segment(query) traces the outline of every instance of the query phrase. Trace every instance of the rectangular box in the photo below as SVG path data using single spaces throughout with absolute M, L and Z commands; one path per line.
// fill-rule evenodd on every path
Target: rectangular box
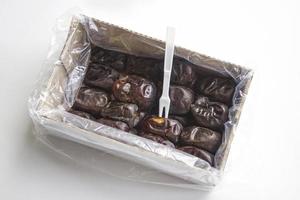
M 229 77 L 233 79 L 237 85 L 234 93 L 233 104 L 229 110 L 229 121 L 225 123 L 225 128 L 221 145 L 215 156 L 215 167 L 212 167 L 202 160 L 196 157 L 132 134 L 126 134 L 122 131 L 90 120 L 81 118 L 66 111 L 73 105 L 76 94 L 81 85 L 89 62 L 91 51 L 91 46 L 95 45 L 102 48 L 120 52 L 137 56 L 163 59 L 164 55 L 164 42 L 126 29 L 91 18 L 83 15 L 73 17 L 66 42 L 60 56 L 57 59 L 44 75 L 29 100 L 29 108 L 31 116 L 38 131 L 38 135 L 42 137 L 46 134 L 51 134 L 60 137 L 98 149 L 106 151 L 110 153 L 133 161 L 161 171 L 188 181 L 202 188 L 209 189 L 216 185 L 220 178 L 224 169 L 234 132 L 237 125 L 246 96 L 253 74 L 251 70 L 240 66 L 225 62 L 179 47 L 175 47 L 175 56 L 185 60 L 195 66 L 199 73 L 224 77 Z M 49 131 L 41 131 L 46 129 Z

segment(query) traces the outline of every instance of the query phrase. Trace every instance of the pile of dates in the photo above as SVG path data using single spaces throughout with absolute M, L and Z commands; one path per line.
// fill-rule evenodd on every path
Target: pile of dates
M 197 71 L 195 66 L 184 60 L 179 58 L 174 58 L 171 78 L 170 95 L 170 115 L 168 119 L 158 117 L 158 104 L 162 89 L 163 75 L 163 60 L 150 58 L 138 57 L 104 49 L 97 47 L 93 47 L 90 60 L 83 83 L 77 94 L 73 105 L 70 112 L 79 116 L 140 136 L 196 156 L 206 161 L 214 167 L 214 155 L 222 142 L 222 134 L 224 131 L 224 124 L 228 119 L 228 109 L 232 104 L 233 93 L 236 85 L 234 81 L 228 78 L 201 74 Z

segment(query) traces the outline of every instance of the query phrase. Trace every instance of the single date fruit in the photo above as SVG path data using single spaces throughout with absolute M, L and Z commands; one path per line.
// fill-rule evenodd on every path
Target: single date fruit
M 150 81 L 144 78 L 134 75 L 129 75 L 123 77 L 116 81 L 115 82 L 113 86 L 113 93 L 115 97 L 118 101 L 137 104 L 139 106 L 140 110 L 144 110 L 151 109 L 155 100 L 156 96 L 156 86 Z
M 196 80 L 196 74 L 191 64 L 188 63 L 177 58 L 178 59 L 174 59 L 174 60 L 171 77 L 171 81 L 173 84 L 186 86 L 188 87 L 192 87 Z
M 192 90 L 188 88 L 181 86 L 177 86 L 174 85 L 170 86 L 169 96 L 170 98 L 170 114 L 185 114 L 189 112 L 191 105 L 194 101 L 194 94 Z
M 150 133 L 164 137 L 171 141 L 171 142 L 176 143 L 178 142 L 179 138 L 183 128 L 182 126 L 177 120 L 165 118 L 155 116 L 151 116 L 147 118 L 142 122 L 142 130 L 148 133 Z
M 222 130 L 224 126 L 224 124 L 228 119 L 228 106 L 222 103 L 210 101 L 207 97 L 201 96 L 199 96 L 195 102 L 195 103 L 191 105 L 191 111 L 198 125 L 216 130 Z
M 85 87 L 81 87 L 83 88 L 80 88 L 77 95 L 76 95 L 74 104 L 72 108 L 82 111 L 87 112 L 95 116 L 99 116 L 102 109 L 107 105 L 110 100 L 109 96 L 105 91 L 98 89 Z
M 218 77 L 208 77 L 201 80 L 197 83 L 196 88 L 200 94 L 202 94 L 209 97 L 213 100 L 221 102 L 230 105 L 232 104 L 232 100 L 233 94 L 235 90 L 235 84 L 232 80 Z
M 122 121 L 128 124 L 129 127 L 132 128 L 136 126 L 144 116 L 146 114 L 139 112 L 138 107 L 136 104 L 127 103 L 119 102 L 111 102 L 102 110 L 101 114 L 103 117 L 112 119 Z
M 212 153 L 215 153 L 218 149 L 220 145 L 222 140 L 222 136 L 219 132 L 213 131 L 209 129 L 201 127 L 193 126 L 184 129 L 180 137 L 180 143 L 185 145 L 194 146 L 203 149 Z
M 90 66 L 88 68 L 84 81 L 85 84 L 94 87 L 98 87 L 104 89 L 108 91 L 111 91 L 113 84 L 119 77 L 119 73 L 115 70 L 114 69 L 101 64 L 97 64 L 93 63 L 95 64 L 90 64 Z

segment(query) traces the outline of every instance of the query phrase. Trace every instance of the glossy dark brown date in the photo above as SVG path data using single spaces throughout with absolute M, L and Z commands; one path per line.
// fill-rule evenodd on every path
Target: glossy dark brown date
M 186 86 L 188 87 L 192 87 L 196 80 L 196 74 L 191 64 L 189 64 L 186 62 L 179 59 L 174 59 L 173 67 L 171 77 L 171 81 L 173 84 Z
M 214 155 L 202 149 L 192 146 L 182 146 L 184 147 L 179 147 L 178 149 L 185 152 L 195 156 L 202 159 L 206 161 L 212 166 L 214 165 Z
M 132 128 L 137 125 L 144 116 L 144 115 L 145 114 L 138 111 L 138 107 L 136 104 L 117 102 L 111 102 L 102 110 L 101 114 L 103 117 L 112 119 L 122 121 L 128 124 L 129 127 Z
M 123 77 L 116 81 L 115 82 L 113 86 L 113 93 L 115 97 L 118 101 L 137 104 L 139 106 L 140 110 L 146 110 L 151 108 L 155 100 L 156 96 L 156 86 L 152 82 L 147 80 L 147 79 L 134 75 L 129 75 Z
M 99 116 L 102 109 L 107 105 L 110 100 L 109 95 L 104 91 L 99 89 L 83 87 L 81 88 L 80 88 L 77 95 L 76 95 L 74 104 L 72 108 L 82 111 L 87 112 L 95 116 Z
M 119 78 L 119 74 L 117 71 L 110 67 L 104 66 L 106 65 L 92 63 L 92 64 L 89 65 L 88 70 L 85 77 L 84 82 L 87 85 L 94 87 L 98 87 L 106 90 L 109 91 L 111 90 L 114 82 Z
M 195 103 L 191 105 L 191 111 L 198 125 L 216 130 L 222 130 L 224 126 L 224 124 L 228 119 L 228 108 L 225 104 L 217 102 L 210 101 L 207 97 L 201 96 L 199 96 L 195 102 Z
M 110 119 L 100 118 L 101 119 L 97 119 L 97 123 L 98 122 L 105 125 L 115 128 L 125 131 L 129 132 L 127 131 L 129 131 L 129 127 L 125 122 L 113 120 Z
M 176 86 L 172 85 L 171 87 L 170 85 L 169 97 L 170 95 L 170 114 L 185 114 L 189 112 L 191 105 L 194 101 L 194 94 L 192 90 L 188 88 L 181 86 Z
M 209 97 L 213 100 L 215 100 L 230 105 L 232 104 L 232 99 L 235 88 L 235 84 L 232 80 L 223 78 L 215 77 L 206 77 L 208 78 L 201 79 L 197 84 L 196 88 L 200 94 L 202 94 Z
M 194 126 L 192 126 L 184 129 L 180 137 L 180 143 L 186 145 L 196 146 L 197 147 L 208 151 L 212 153 L 215 153 L 219 147 L 221 143 L 222 139 L 222 135 L 219 133 L 206 128 Z
M 142 132 L 138 134 L 140 135 L 140 136 L 154 141 L 158 143 L 163 144 L 170 147 L 175 148 L 175 145 L 171 142 L 163 137 L 161 137 L 161 136 L 149 133 Z
M 142 130 L 148 133 L 150 133 L 164 137 L 171 141 L 171 142 L 176 143 L 178 142 L 180 134 L 181 134 L 183 128 L 181 124 L 176 120 L 172 119 L 163 118 L 155 116 L 150 116 L 152 117 L 147 117 L 142 123 Z

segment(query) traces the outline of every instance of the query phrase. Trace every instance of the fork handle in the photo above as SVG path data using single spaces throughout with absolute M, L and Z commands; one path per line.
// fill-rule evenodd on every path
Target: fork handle
M 170 98 L 169 97 L 169 91 L 170 81 L 171 75 L 171 71 L 165 71 L 164 74 L 163 85 L 163 89 L 162 96 Z
M 173 58 L 174 52 L 174 48 L 175 32 L 175 28 L 171 27 L 167 27 L 166 36 L 165 50 L 164 65 L 164 72 L 170 72 L 172 69 Z
M 166 36 L 165 50 L 164 65 L 164 74 L 163 87 L 163 91 L 162 96 L 169 97 L 169 89 L 171 74 L 173 62 L 174 50 L 175 29 L 176 28 L 171 27 L 167 27 Z

